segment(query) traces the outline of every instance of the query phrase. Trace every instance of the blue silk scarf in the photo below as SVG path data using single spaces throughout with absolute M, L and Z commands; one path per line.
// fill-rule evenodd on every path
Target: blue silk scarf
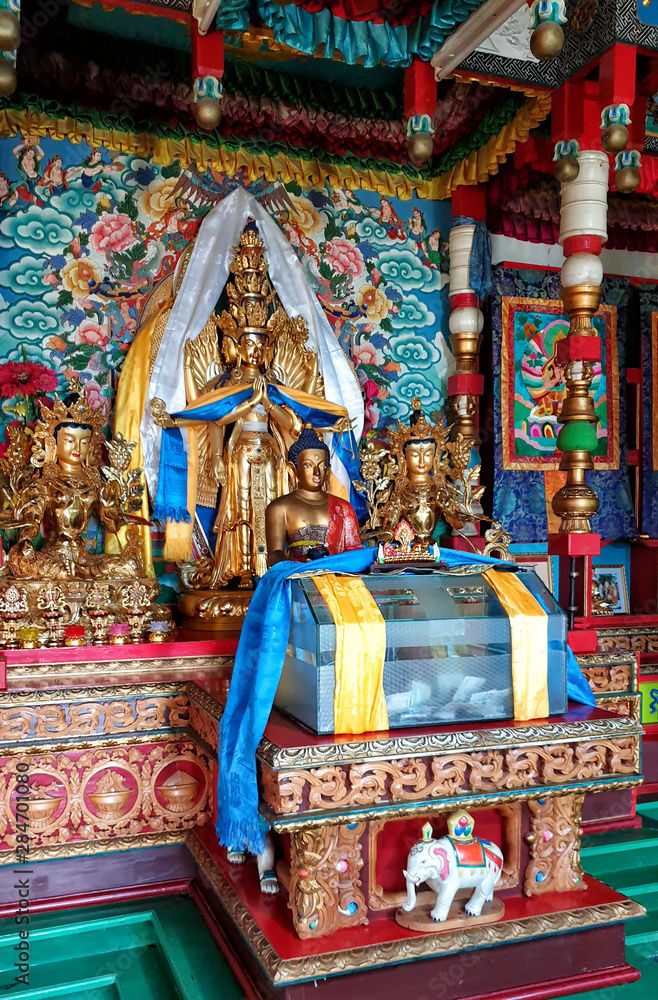
M 362 573 L 371 566 L 377 555 L 377 549 L 373 547 L 327 557 L 310 566 L 307 570 L 297 562 L 287 561 L 275 565 L 259 580 L 243 624 L 225 710 L 220 723 L 219 740 L 218 803 L 217 833 L 220 843 L 234 851 L 246 850 L 254 854 L 262 853 L 265 847 L 264 833 L 259 822 L 256 752 L 269 718 L 282 670 L 289 638 L 292 578 L 304 573 Z M 568 698 L 594 705 L 594 698 L 570 650 L 568 660 Z M 441 549 L 441 559 L 450 566 L 481 564 L 509 568 L 510 564 L 472 553 Z
M 153 513 L 155 519 L 161 521 L 190 522 L 190 516 L 187 505 L 187 486 L 188 466 L 180 428 L 167 428 L 162 431 L 158 484 Z M 276 405 L 289 407 L 305 423 L 310 423 L 315 429 L 333 425 L 337 419 L 336 408 L 329 405 L 326 409 L 305 402 L 302 397 L 313 398 L 304 393 L 295 393 L 283 386 L 267 385 L 268 398 Z M 235 388 L 219 398 L 198 405 L 192 404 L 172 417 L 205 422 L 214 422 L 224 417 L 252 395 L 252 386 Z M 340 459 L 348 474 L 350 482 L 360 478 L 357 448 L 353 433 L 349 432 L 334 435 L 332 450 Z M 350 501 L 358 515 L 365 512 L 364 499 L 351 488 Z

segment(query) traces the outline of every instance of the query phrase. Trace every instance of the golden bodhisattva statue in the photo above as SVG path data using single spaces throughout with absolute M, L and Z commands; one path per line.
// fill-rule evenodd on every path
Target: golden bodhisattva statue
M 433 424 L 425 418 L 419 398 L 413 398 L 409 425 L 398 422 L 397 430 L 389 430 L 385 442 L 379 446 L 372 441 L 361 442 L 361 468 L 363 481 L 353 485 L 366 499 L 369 517 L 365 526 L 364 537 L 375 537 L 382 545 L 382 557 L 386 563 L 436 559 L 436 539 L 448 530 L 444 521 L 458 533 L 468 522 L 485 521 L 493 525 L 485 533 L 484 553 L 508 559 L 507 547 L 511 539 L 496 522 L 482 514 L 479 502 L 485 488 L 479 485 L 480 467 L 471 465 L 472 443 L 460 434 L 450 441 L 451 427 L 444 424 L 444 417 L 440 411 L 432 414 Z
M 347 410 L 326 400 L 316 353 L 305 346 L 309 330 L 302 318 L 290 319 L 280 305 L 270 284 L 263 244 L 255 228 L 246 227 L 231 263 L 232 278 L 226 286 L 230 307 L 216 320 L 221 339 L 208 326 L 185 347 L 185 381 L 188 406 L 178 414 L 168 415 L 161 400 L 151 400 L 150 410 L 163 430 L 159 481 L 154 514 L 171 525 L 177 518 L 167 497 L 188 495 L 176 477 L 174 452 L 176 428 L 187 428 L 190 436 L 186 480 L 196 482 L 196 503 L 217 509 L 213 530 L 217 537 L 214 556 L 198 560 L 180 604 L 185 614 L 201 626 L 216 627 L 221 619 L 244 613 L 248 601 L 221 591 L 230 582 L 245 592 L 253 589 L 254 579 L 266 573 L 268 562 L 265 511 L 270 503 L 288 492 L 287 453 L 307 422 L 324 431 L 350 432 Z
M 432 425 L 426 419 L 420 407 L 420 401 L 414 397 L 412 415 L 408 426 L 401 424 L 390 436 L 397 462 L 398 474 L 384 514 L 381 536 L 383 542 L 391 541 L 399 522 L 403 519 L 409 524 L 414 534 L 416 544 L 425 547 L 432 544 L 443 504 L 446 498 L 446 471 L 450 470 L 447 450 L 449 428 L 444 427 L 442 420 Z
M 52 581 L 49 600 L 61 626 L 85 621 L 90 626 L 89 641 L 100 636 L 98 627 L 90 628 L 100 608 L 104 627 L 115 621 L 130 620 L 129 611 L 138 611 L 139 625 L 144 628 L 153 617 L 165 617 L 164 609 L 152 609 L 151 602 L 160 591 L 155 579 L 144 579 L 143 547 L 135 526 L 141 519 L 133 512 L 140 508 L 144 486 L 140 469 L 127 471 L 133 444 L 120 437 L 106 443 L 111 465 L 101 466 L 100 435 L 105 418 L 100 410 L 92 410 L 77 383 L 70 383 L 75 395 L 65 402 L 56 397 L 51 409 L 43 403 L 30 448 L 26 432 L 21 427 L 8 428 L 9 447 L 0 464 L 0 488 L 5 508 L 0 516 L 0 530 L 19 535 L 9 551 L 0 576 L 0 606 L 9 587 L 21 594 L 22 625 L 42 625 L 44 606 L 42 591 L 47 581 Z M 95 516 L 106 531 L 115 534 L 126 525 L 126 541 L 117 556 L 93 552 L 88 546 L 89 526 Z

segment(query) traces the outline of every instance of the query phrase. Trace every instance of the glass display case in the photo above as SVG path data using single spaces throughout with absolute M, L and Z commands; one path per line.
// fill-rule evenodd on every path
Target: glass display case
M 434 573 L 426 576 L 405 573 L 392 575 L 374 574 L 362 578 L 385 620 L 387 641 L 383 683 L 390 729 L 513 718 L 510 620 L 484 576 Z M 334 673 L 336 634 L 333 618 L 311 577 L 293 580 L 290 637 L 274 705 L 318 734 L 334 733 Z M 563 713 L 567 708 L 566 679 L 566 615 L 533 571 L 521 571 L 523 582 L 544 607 L 548 617 L 548 687 L 550 715 Z

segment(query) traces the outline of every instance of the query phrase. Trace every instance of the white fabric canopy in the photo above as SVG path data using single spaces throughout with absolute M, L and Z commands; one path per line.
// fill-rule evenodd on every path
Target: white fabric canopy
M 360 440 L 364 421 L 364 406 L 358 380 L 338 342 L 319 302 L 309 286 L 298 258 L 278 226 L 255 198 L 243 188 L 238 188 L 210 211 L 201 224 L 188 265 L 164 332 L 151 375 L 147 399 L 158 397 L 164 401 L 168 412 L 180 412 L 186 405 L 183 367 L 184 345 L 199 334 L 208 320 L 227 281 L 233 251 L 249 218 L 255 221 L 267 252 L 270 278 L 285 310 L 291 318 L 302 316 L 309 328 L 308 346 L 317 352 L 327 400 L 346 407 L 352 422 L 356 441 Z M 141 422 L 144 470 L 150 493 L 154 497 L 157 491 L 161 430 L 155 423 L 147 407 Z M 335 468 L 331 470 L 349 491 L 349 480 L 344 467 Z

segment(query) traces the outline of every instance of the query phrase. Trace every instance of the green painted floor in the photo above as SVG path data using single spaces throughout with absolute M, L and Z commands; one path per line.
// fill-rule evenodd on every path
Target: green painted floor
M 25 1000 L 153 1000 L 245 1000 L 243 993 L 193 902 L 186 896 L 172 896 L 134 903 L 122 903 L 35 915 L 31 918 L 29 943 L 30 961 L 29 986 L 19 985 L 10 988 L 20 971 L 13 968 L 18 956 L 14 948 L 20 941 L 14 919 L 0 923 L 0 994 Z
M 580 1000 L 658 1000 L 658 801 L 638 806 L 638 812 L 643 818 L 643 829 L 585 837 L 581 854 L 583 868 L 597 878 L 640 903 L 647 909 L 647 917 L 628 923 L 626 933 L 626 960 L 641 972 L 641 980 L 613 988 L 577 994 Z

